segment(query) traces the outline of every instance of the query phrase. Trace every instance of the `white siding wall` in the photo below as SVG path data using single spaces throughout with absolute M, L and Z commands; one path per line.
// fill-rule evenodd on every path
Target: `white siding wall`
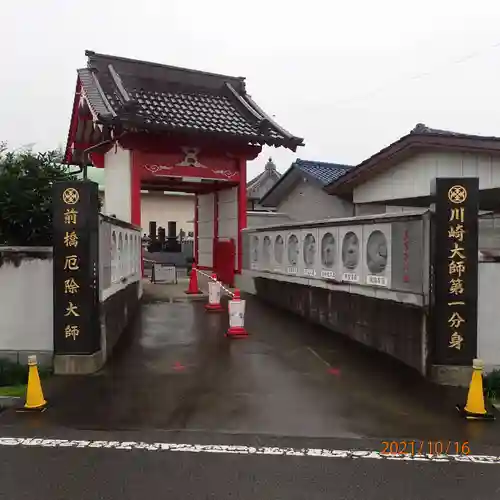
M 415 197 L 429 196 L 430 192 L 431 181 L 437 177 L 480 177 L 480 189 L 488 189 L 500 187 L 500 157 L 495 157 L 482 153 L 450 152 L 425 152 L 416 155 L 401 162 L 354 189 L 353 194 L 353 203 L 366 203 Z
M 291 217 L 294 221 L 306 221 L 336 217 L 348 217 L 354 215 L 352 204 L 335 196 L 329 195 L 319 187 L 308 182 L 302 182 L 293 189 L 293 191 L 276 208 L 277 212 L 285 213 Z
M 212 267 L 213 265 L 213 245 L 214 223 L 214 196 L 213 192 L 208 194 L 200 195 L 198 197 L 198 260 L 197 264 L 201 266 Z
M 500 296 L 499 292 L 500 274 L 500 263 L 479 263 L 478 316 L 478 357 L 484 361 L 486 371 L 500 368 L 500 334 L 498 326 L 500 323 Z
M 235 269 L 237 268 L 238 248 L 238 187 L 234 187 L 229 189 L 223 190 L 218 192 L 218 235 L 220 239 L 229 239 L 233 238 L 235 242 Z
M 111 215 L 126 222 L 131 222 L 131 154 L 129 150 L 125 150 L 118 146 L 112 148 L 105 156 L 105 192 L 103 212 L 106 215 Z
M 5 351 L 21 352 L 26 351 L 30 354 L 34 352 L 41 352 L 52 353 L 53 349 L 53 267 L 52 258 L 43 259 L 31 258 L 24 258 L 18 267 L 11 263 L 5 261 L 0 268 L 0 357 L 4 357 Z
M 355 213 L 354 215 L 358 216 L 369 215 L 373 215 L 387 213 L 398 213 L 411 212 L 423 209 L 423 207 L 391 206 L 393 205 L 383 205 L 372 203 L 365 204 L 355 204 Z

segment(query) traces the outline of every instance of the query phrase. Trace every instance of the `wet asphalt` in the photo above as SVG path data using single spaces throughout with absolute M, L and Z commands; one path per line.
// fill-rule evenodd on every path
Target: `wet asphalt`
M 174 442 L 266 444 L 270 445 L 381 450 L 383 440 L 410 440 L 468 442 L 472 453 L 500 454 L 500 434 L 498 423 L 465 422 L 458 417 L 453 405 L 463 401 L 464 392 L 438 387 L 423 380 L 417 373 L 387 357 L 364 348 L 321 327 L 315 327 L 286 312 L 276 310 L 252 297 L 246 297 L 248 338 L 233 341 L 224 336 L 228 323 L 227 313 L 206 313 L 201 302 L 176 302 L 146 301 L 130 329 L 124 335 L 110 363 L 99 373 L 90 377 L 55 377 L 44 388 L 50 406 L 44 413 L 32 415 L 5 412 L 0 415 L 0 428 L 5 436 L 52 436 L 79 439 L 75 436 L 99 435 L 98 439 L 114 439 L 155 440 Z M 0 448 L 0 498 L 27 498 L 42 490 L 46 498 L 132 498 L 160 492 L 168 498 L 257 498 L 262 499 L 369 498 L 494 498 L 500 490 L 496 465 L 476 465 L 311 459 L 307 457 L 227 456 L 204 454 L 145 454 L 139 451 L 121 452 L 105 450 Z

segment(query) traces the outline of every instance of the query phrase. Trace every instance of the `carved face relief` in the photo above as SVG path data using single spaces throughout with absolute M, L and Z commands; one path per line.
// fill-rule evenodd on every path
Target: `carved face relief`
M 263 242 L 263 258 L 265 263 L 269 263 L 270 262 L 271 244 L 271 240 L 269 236 L 265 236 Z
M 253 236 L 251 242 L 251 253 L 253 263 L 258 261 L 258 253 L 259 239 L 257 236 Z
M 288 256 L 289 264 L 293 266 L 297 265 L 298 260 L 299 248 L 299 243 L 298 238 L 294 235 L 293 234 L 289 237 L 288 242 Z
M 356 269 L 358 265 L 359 261 L 359 237 L 352 231 L 345 234 L 342 246 L 342 260 L 345 268 L 352 270 Z
M 375 230 L 370 235 L 368 239 L 366 252 L 367 266 L 371 273 L 378 274 L 384 271 L 387 267 L 388 255 L 388 249 L 386 237 L 381 231 Z
M 276 262 L 281 264 L 283 260 L 284 246 L 283 236 L 279 235 L 275 238 L 274 254 Z
M 322 262 L 323 266 L 328 268 L 332 268 L 335 262 L 336 257 L 335 254 L 335 239 L 331 233 L 326 233 L 323 237 L 321 243 Z
M 316 240 L 312 234 L 307 234 L 304 240 L 303 249 L 303 257 L 305 265 L 310 267 L 314 265 L 316 252 Z

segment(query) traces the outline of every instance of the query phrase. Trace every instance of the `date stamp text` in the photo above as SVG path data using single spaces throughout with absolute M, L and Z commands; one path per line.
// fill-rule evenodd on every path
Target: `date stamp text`
M 469 442 L 451 441 L 382 441 L 382 446 L 381 455 L 469 455 L 470 451 Z

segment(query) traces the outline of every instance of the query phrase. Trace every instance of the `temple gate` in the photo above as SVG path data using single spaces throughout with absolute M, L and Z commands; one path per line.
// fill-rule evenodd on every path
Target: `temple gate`
M 94 53 L 87 50 L 88 68 L 79 69 L 65 159 L 68 164 L 105 168 L 105 197 L 103 213 L 141 227 L 140 190 L 177 191 L 196 194 L 194 221 L 194 254 L 197 265 L 203 269 L 215 270 L 227 284 L 232 284 L 234 273 L 240 273 L 242 268 L 241 232 L 246 226 L 246 162 L 256 158 L 264 145 L 287 148 L 295 151 L 304 141 L 289 133 L 272 120 L 247 94 L 244 79 Z

